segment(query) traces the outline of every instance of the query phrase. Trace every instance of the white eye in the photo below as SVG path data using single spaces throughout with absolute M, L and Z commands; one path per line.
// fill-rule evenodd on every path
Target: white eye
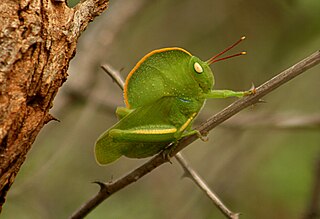
M 195 62 L 194 65 L 194 70 L 198 73 L 202 73 L 203 71 L 203 69 L 201 65 L 197 62 Z

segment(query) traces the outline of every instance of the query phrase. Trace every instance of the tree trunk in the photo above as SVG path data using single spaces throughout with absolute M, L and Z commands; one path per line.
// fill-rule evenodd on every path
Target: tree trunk
M 107 0 L 88 0 L 81 3 L 71 9 L 63 2 L 56 0 L 1 0 L 0 9 L 0 212 L 6 196 L 31 146 L 42 127 L 54 118 L 49 112 L 54 98 L 59 88 L 67 78 L 67 71 L 70 60 L 74 56 L 76 48 L 76 42 L 80 34 L 94 17 L 98 15 L 107 8 Z

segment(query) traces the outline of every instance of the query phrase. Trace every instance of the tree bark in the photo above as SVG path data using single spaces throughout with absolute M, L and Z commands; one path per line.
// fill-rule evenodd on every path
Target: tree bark
M 67 78 L 67 71 L 70 61 L 75 54 L 77 39 L 90 22 L 107 8 L 108 0 L 91 0 L 83 1 L 74 8 L 70 8 L 63 2 L 55 0 L 1 0 L 0 9 L 0 213 L 5 200 L 6 196 L 31 146 L 42 127 L 55 118 L 48 112 L 59 88 Z

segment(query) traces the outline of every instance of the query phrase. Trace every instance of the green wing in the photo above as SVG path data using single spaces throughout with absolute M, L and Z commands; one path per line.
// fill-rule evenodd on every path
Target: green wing
M 128 157 L 137 158 L 141 158 L 151 156 L 161 151 L 170 143 L 179 139 L 179 138 L 191 122 L 194 119 L 181 110 L 181 104 L 187 104 L 176 97 L 163 97 L 153 103 L 136 109 L 129 113 L 111 128 L 101 135 L 96 142 L 95 149 L 96 160 L 101 164 L 107 164 L 114 161 L 123 155 Z

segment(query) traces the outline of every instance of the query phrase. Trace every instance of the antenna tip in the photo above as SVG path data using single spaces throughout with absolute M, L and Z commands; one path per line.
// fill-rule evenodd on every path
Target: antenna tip
M 244 51 L 239 54 L 243 55 L 246 55 L 247 53 L 248 52 Z
M 246 39 L 246 36 L 243 36 L 239 39 L 244 40 Z

